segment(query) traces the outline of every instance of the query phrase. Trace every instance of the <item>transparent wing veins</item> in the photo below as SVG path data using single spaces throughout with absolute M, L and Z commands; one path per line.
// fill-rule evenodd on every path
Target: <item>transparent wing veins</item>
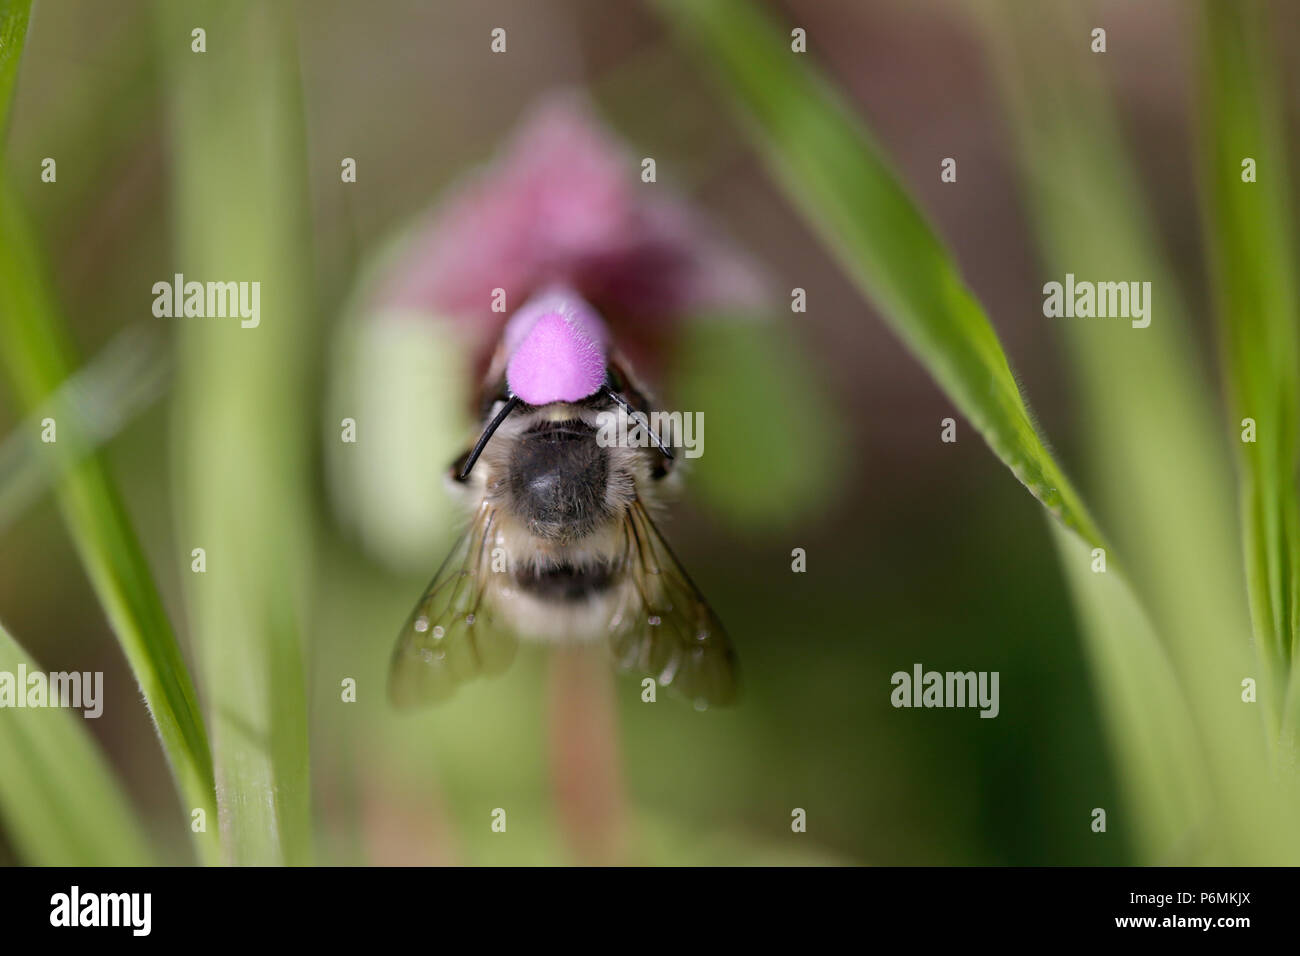
M 699 708 L 734 703 L 739 684 L 735 655 L 725 629 L 654 524 L 639 499 L 629 509 L 624 528 L 623 565 L 632 584 L 611 622 L 611 646 L 619 667 L 651 676 L 661 685 L 689 699 Z
M 405 708 L 446 699 L 463 682 L 481 674 L 499 673 L 512 661 L 516 644 L 512 636 L 495 627 L 489 593 L 493 577 L 490 569 L 495 510 L 485 501 L 424 592 L 399 634 L 390 667 L 389 694 L 395 705 Z

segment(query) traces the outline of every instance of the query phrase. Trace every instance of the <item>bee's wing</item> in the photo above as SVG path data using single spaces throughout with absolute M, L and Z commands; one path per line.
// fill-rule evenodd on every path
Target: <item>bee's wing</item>
M 611 646 L 620 668 L 652 676 L 659 684 L 692 701 L 697 708 L 734 703 L 738 689 L 738 669 L 735 655 L 725 630 L 652 521 L 639 499 L 630 506 L 624 525 L 626 540 L 624 563 L 630 581 L 622 603 L 611 622 Z
M 516 646 L 514 636 L 494 625 L 490 592 L 495 576 L 490 572 L 495 510 L 484 501 L 467 531 L 454 547 L 409 616 L 397 640 L 390 667 L 389 696 L 396 706 L 403 709 L 444 700 L 464 681 L 481 674 L 497 674 L 512 662 Z

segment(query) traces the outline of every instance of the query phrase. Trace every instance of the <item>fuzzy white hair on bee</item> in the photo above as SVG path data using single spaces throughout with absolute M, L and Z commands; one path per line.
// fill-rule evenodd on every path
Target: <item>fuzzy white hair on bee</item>
M 471 525 L 412 612 L 395 650 L 390 685 L 394 700 L 404 706 L 443 698 L 464 678 L 506 666 L 516 639 L 584 643 L 607 639 L 619 667 L 647 674 L 701 706 L 735 699 L 735 657 L 719 622 L 656 528 L 649 513 L 676 472 L 668 444 L 648 426 L 649 397 L 611 347 L 611 333 L 595 310 L 572 291 L 553 288 L 527 302 L 508 322 L 486 378 L 481 405 L 486 422 L 476 443 L 453 464 L 450 476 L 475 510 Z M 647 431 L 649 443 L 612 442 L 601 439 L 602 415 Z

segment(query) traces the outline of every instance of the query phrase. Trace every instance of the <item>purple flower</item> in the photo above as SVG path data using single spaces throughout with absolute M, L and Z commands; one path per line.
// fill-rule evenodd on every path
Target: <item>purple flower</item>
M 758 311 L 768 302 L 759 268 L 710 230 L 684 202 L 672 196 L 663 185 L 641 182 L 639 163 L 607 132 L 581 98 L 565 95 L 544 100 L 488 166 L 448 194 L 380 285 L 377 306 L 436 315 L 454 321 L 468 333 L 482 355 L 497 339 L 509 314 L 540 289 L 556 284 L 573 288 L 605 318 L 621 346 L 643 359 L 657 357 L 678 319 L 690 313 Z M 504 289 L 507 312 L 492 312 L 493 289 Z

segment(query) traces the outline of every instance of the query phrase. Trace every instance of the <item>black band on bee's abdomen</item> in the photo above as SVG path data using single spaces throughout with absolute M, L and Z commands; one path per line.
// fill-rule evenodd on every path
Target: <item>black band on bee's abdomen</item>
M 581 569 L 570 565 L 561 565 L 552 568 L 523 570 L 516 573 L 515 580 L 521 589 L 540 598 L 561 601 L 578 601 L 607 590 L 615 584 L 616 575 L 614 569 L 604 564 Z

